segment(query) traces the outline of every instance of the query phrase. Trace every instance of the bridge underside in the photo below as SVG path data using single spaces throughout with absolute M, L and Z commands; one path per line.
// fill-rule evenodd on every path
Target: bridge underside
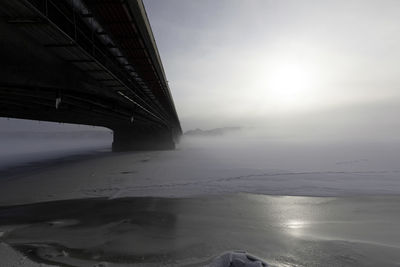
M 14 118 L 83 124 L 107 127 L 114 131 L 113 150 L 174 149 L 174 142 L 181 133 L 181 129 L 155 44 L 142 5 L 140 1 L 91 1 L 69 0 L 62 1 L 38 0 L 21 0 L 17 1 L 3 1 L 0 5 L 0 31 L 3 35 L 0 39 L 0 68 L 0 116 Z

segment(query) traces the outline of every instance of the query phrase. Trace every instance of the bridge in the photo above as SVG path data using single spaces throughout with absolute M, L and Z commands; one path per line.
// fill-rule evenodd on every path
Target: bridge
M 14 0 L 0 2 L 0 69 L 0 116 L 5 117 L 91 125 L 107 127 L 113 131 L 113 151 L 156 149 L 173 149 L 177 140 L 182 132 L 161 60 L 142 0 Z

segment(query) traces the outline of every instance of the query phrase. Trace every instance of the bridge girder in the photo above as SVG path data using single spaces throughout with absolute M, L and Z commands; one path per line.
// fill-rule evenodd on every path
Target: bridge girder
M 176 140 L 181 133 L 181 128 L 159 56 L 143 5 L 141 0 L 116 1 L 66 0 L 18 0 L 0 2 L 0 30 L 3 36 L 0 41 L 0 52 L 2 57 L 0 79 L 0 116 L 7 117 L 75 123 L 108 127 L 114 131 L 114 150 L 123 150 L 125 144 L 126 149 L 165 148 L 173 147 L 168 140 Z M 112 17 L 118 17 L 118 22 Z

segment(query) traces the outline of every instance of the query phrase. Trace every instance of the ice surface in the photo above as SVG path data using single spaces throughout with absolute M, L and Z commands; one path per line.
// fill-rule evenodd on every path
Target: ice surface
M 383 195 L 400 193 L 400 144 L 396 142 L 377 141 L 343 142 L 336 141 L 326 142 L 311 140 L 269 139 L 259 137 L 238 136 L 234 137 L 204 138 L 185 138 L 175 151 L 132 152 L 124 153 L 105 153 L 84 157 L 69 157 L 61 160 L 41 163 L 40 171 L 23 168 L 1 172 L 0 204 L 21 203 L 61 199 L 93 197 L 103 196 L 113 198 L 133 196 L 182 197 L 242 192 L 275 195 L 338 196 L 361 195 Z
M 129 198 L 109 200 L 105 198 L 94 198 L 75 200 L 58 201 L 0 208 L 0 231 L 6 232 L 0 240 L 34 260 L 41 262 L 70 266 L 105 266 L 141 266 L 204 266 L 217 256 L 226 251 L 243 250 L 262 259 L 272 266 L 397 266 L 400 261 L 400 196 L 323 198 L 313 197 L 285 197 L 244 194 L 235 194 L 227 196 L 214 196 L 183 198 Z M 62 219 L 67 223 L 53 223 Z M 3 254 L 0 245 L 0 259 Z

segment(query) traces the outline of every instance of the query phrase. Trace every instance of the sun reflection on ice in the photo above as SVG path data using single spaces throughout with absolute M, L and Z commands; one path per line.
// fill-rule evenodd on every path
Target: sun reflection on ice
M 304 227 L 306 223 L 304 221 L 298 220 L 291 220 L 286 223 L 286 224 L 288 228 L 293 229 L 297 229 L 302 228 Z
M 320 227 L 316 227 L 316 225 L 321 223 L 320 214 L 314 207 L 318 204 L 324 203 L 331 200 L 327 198 L 322 199 L 318 199 L 306 197 L 291 196 L 269 197 L 265 197 L 257 196 L 252 199 L 262 203 L 258 206 L 261 208 L 260 213 L 264 215 L 268 220 L 274 221 L 272 225 L 280 228 L 286 234 L 296 237 L 314 237 L 314 232 Z M 269 225 L 265 227 L 271 226 Z
M 303 231 L 306 226 L 307 226 L 307 222 L 300 220 L 290 220 L 285 223 L 285 227 L 287 227 L 289 233 L 295 236 L 299 236 L 303 234 Z

